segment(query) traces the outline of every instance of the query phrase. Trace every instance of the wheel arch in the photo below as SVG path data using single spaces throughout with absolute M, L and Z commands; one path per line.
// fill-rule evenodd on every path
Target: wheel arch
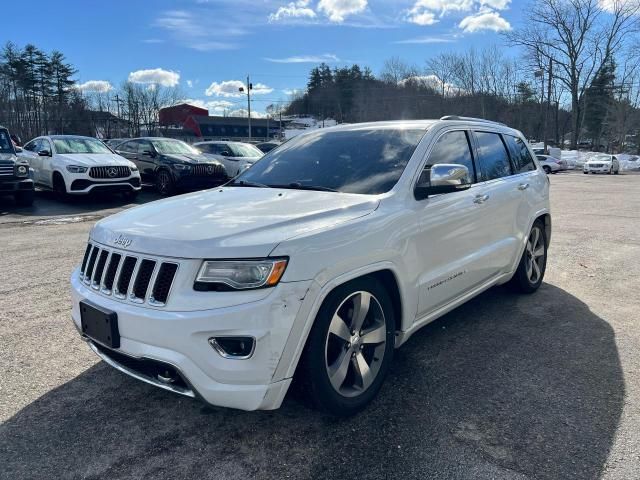
M 317 283 L 318 293 L 306 317 L 305 327 L 301 334 L 294 352 L 291 352 L 292 357 L 287 367 L 281 360 L 272 380 L 277 381 L 282 379 L 295 377 L 301 360 L 309 340 L 309 336 L 319 311 L 331 293 L 340 287 L 352 281 L 363 278 L 374 278 L 382 284 L 387 290 L 391 299 L 395 320 L 395 330 L 398 332 L 409 327 L 403 316 L 407 315 L 406 300 L 401 284 L 398 280 L 398 275 L 394 266 L 389 262 L 384 262 L 338 276 L 321 286 Z M 287 345 L 285 351 L 289 349 Z

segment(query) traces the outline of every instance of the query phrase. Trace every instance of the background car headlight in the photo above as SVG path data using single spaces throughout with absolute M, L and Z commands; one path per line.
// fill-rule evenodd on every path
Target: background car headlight
M 243 290 L 272 287 L 278 284 L 286 268 L 288 261 L 285 257 L 259 260 L 205 261 L 200 270 L 193 288 L 200 291 L 208 291 Z
M 183 171 L 190 170 L 191 168 L 191 166 L 190 165 L 182 164 L 174 164 L 173 167 L 178 170 Z
M 138 167 L 134 164 L 130 164 L 130 166 L 129 166 L 131 171 L 133 172 L 138 171 Z
M 24 177 L 28 176 L 29 171 L 28 166 L 24 165 L 17 165 L 15 169 L 15 176 L 20 177 Z
M 74 173 L 85 173 L 88 169 L 88 167 L 82 166 L 73 165 L 70 165 L 66 166 L 66 168 L 69 172 Z

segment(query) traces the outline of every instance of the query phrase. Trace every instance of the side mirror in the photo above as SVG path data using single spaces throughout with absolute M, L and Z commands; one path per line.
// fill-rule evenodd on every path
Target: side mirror
M 16 153 L 21 153 L 23 152 L 23 148 L 18 146 L 15 146 L 14 148 Z
M 153 158 L 154 157 L 156 156 L 155 152 L 151 150 L 145 150 L 143 153 L 143 155 L 149 156 Z
M 51 157 L 52 155 L 50 151 L 48 150 L 42 150 L 38 152 L 38 155 L 44 157 Z
M 423 171 L 414 191 L 414 195 L 417 200 L 421 200 L 435 194 L 442 194 L 455 192 L 468 189 L 471 185 L 471 178 L 467 167 L 459 164 L 437 164 L 427 168 Z
M 233 156 L 231 152 L 227 150 L 223 150 L 221 153 L 222 156 L 232 157 Z

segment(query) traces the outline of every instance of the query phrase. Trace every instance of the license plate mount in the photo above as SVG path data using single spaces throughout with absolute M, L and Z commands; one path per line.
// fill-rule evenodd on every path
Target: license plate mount
M 110 348 L 120 348 L 120 334 L 119 334 L 117 313 L 85 301 L 81 301 L 79 306 L 80 308 L 81 324 L 83 334 L 101 344 Z

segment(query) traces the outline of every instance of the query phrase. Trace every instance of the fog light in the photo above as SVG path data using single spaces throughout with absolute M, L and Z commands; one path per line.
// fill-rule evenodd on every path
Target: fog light
M 224 358 L 235 359 L 247 359 L 252 356 L 255 348 L 255 339 L 251 337 L 222 336 L 220 337 L 213 337 L 208 340 L 210 345 Z

